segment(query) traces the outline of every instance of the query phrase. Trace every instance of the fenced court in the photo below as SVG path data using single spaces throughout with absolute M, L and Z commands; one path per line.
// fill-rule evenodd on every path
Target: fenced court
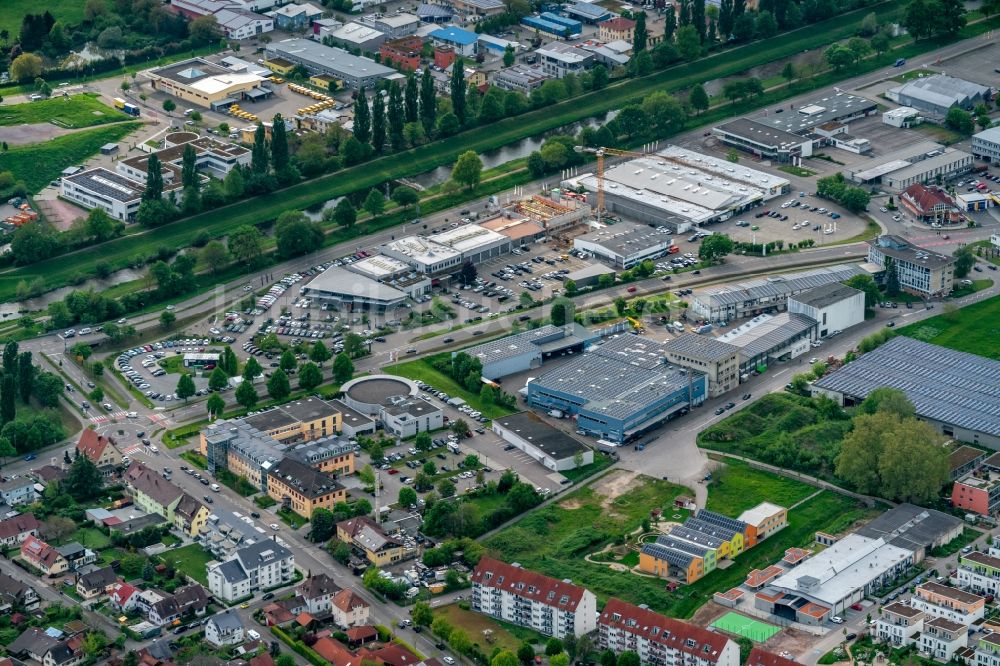
M 744 637 L 757 642 L 764 642 L 780 631 L 779 627 L 756 620 L 734 612 L 728 612 L 712 623 L 712 627 L 728 633 Z

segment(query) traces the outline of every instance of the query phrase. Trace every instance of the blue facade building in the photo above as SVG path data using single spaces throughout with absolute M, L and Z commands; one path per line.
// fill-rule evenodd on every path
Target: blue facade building
M 527 16 L 521 19 L 521 24 L 547 34 L 560 38 L 569 38 L 572 33 L 571 29 L 565 25 L 553 22 L 539 16 Z
M 700 372 L 667 364 L 665 346 L 661 343 L 629 334 L 622 335 L 592 347 L 584 355 L 529 382 L 527 401 L 533 407 L 548 410 L 556 409 L 576 416 L 577 428 L 587 434 L 614 444 L 622 444 L 638 437 L 706 400 L 708 390 L 707 376 Z
M 582 22 L 551 12 L 543 12 L 540 16 L 540 18 L 553 23 L 564 26 L 570 30 L 570 35 L 579 35 L 582 31 Z

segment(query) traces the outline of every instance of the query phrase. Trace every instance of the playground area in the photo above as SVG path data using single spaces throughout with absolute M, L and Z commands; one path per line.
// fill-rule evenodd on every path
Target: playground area
M 734 612 L 728 612 L 713 622 L 710 626 L 733 635 L 744 637 L 757 642 L 763 643 L 779 632 L 780 628 Z

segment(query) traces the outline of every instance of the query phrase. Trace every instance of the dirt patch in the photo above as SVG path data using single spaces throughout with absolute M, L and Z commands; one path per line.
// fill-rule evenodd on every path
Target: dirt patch
M 722 606 L 711 601 L 701 606 L 689 620 L 687 621 L 697 626 L 707 627 L 713 622 L 731 609 Z
M 79 218 L 86 217 L 87 211 L 61 199 L 48 199 L 36 198 L 35 201 L 40 211 L 51 224 L 59 231 L 65 231 L 69 229 L 73 221 Z
M 37 123 L 12 126 L 0 126 L 0 140 L 11 145 L 19 145 L 43 142 L 62 135 L 71 133 L 75 130 L 62 128 L 50 123 Z
M 763 645 L 767 650 L 775 653 L 786 651 L 794 655 L 800 655 L 804 654 L 812 649 L 817 641 L 817 636 L 793 627 L 786 627 L 766 641 Z
M 641 483 L 641 473 L 634 471 L 621 469 L 609 474 L 592 486 L 593 492 L 604 497 L 601 503 L 602 508 L 608 509 L 614 500 L 640 485 Z
M 567 499 L 559 502 L 558 507 L 569 510 L 573 510 L 581 508 L 583 506 L 583 502 L 577 499 Z

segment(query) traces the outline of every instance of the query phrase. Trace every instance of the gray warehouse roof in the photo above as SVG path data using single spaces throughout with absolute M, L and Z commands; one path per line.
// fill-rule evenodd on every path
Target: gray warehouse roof
M 819 309 L 822 309 L 836 303 L 853 297 L 863 292 L 838 282 L 835 282 L 808 290 L 791 297 L 791 300 Z
M 798 105 L 794 110 L 781 114 L 772 114 L 755 120 L 767 126 L 795 134 L 809 131 L 828 122 L 835 121 L 852 116 L 858 113 L 872 111 L 877 108 L 877 104 L 866 98 L 839 92 L 823 98 Z
M 467 354 L 485 364 L 493 363 L 530 353 L 551 351 L 545 344 L 557 342 L 556 348 L 563 348 L 580 344 L 592 337 L 582 326 L 574 323 L 564 327 L 548 325 L 491 341 L 463 350 Z
M 308 39 L 294 38 L 271 43 L 267 45 L 267 50 L 280 55 L 300 60 L 319 68 L 329 68 L 344 75 L 361 79 L 373 76 L 387 77 L 396 71 L 366 58 L 355 56 L 342 49 L 326 46 Z
M 719 340 L 710 336 L 689 333 L 672 340 L 668 340 L 665 345 L 665 351 L 690 356 L 711 362 L 725 359 L 738 354 L 739 350 L 736 346 Z
M 855 399 L 862 399 L 876 388 L 889 387 L 902 390 L 914 405 L 917 416 L 970 430 L 1000 436 L 1000 368 L 1000 362 L 965 352 L 960 352 L 906 337 L 899 336 L 814 383 L 815 388 L 843 394 Z
M 779 298 L 833 282 L 841 282 L 864 272 L 858 266 L 850 264 L 841 264 L 834 266 L 791 273 L 769 276 L 765 278 L 727 284 L 696 290 L 694 294 L 695 299 L 719 305 L 737 304 L 767 298 Z
M 963 525 L 961 519 L 932 509 L 927 509 L 906 503 L 893 508 L 856 530 L 859 534 L 873 538 L 883 538 L 890 544 L 913 551 L 930 548 L 942 540 L 948 534 Z
M 362 275 L 335 266 L 331 266 L 316 277 L 303 288 L 303 294 L 310 292 L 318 292 L 360 297 L 385 303 L 400 302 L 406 300 L 406 294 L 399 290 Z
M 899 236 L 887 234 L 867 242 L 885 255 L 896 260 L 926 267 L 933 270 L 955 262 L 954 257 L 923 248 L 913 244 Z
M 977 96 L 984 96 L 989 93 L 989 89 L 981 85 L 957 78 L 941 74 L 910 80 L 896 90 L 897 94 L 947 108 L 956 104 L 965 104 L 968 100 Z
M 740 334 L 727 338 L 729 343 L 739 348 L 743 357 L 747 359 L 752 359 L 781 345 L 803 332 L 817 326 L 817 322 L 806 315 L 795 313 L 790 313 L 786 311 L 773 316 L 761 323 Z
M 662 343 L 632 335 L 621 335 L 594 348 L 564 365 L 534 380 L 540 386 L 577 396 L 586 400 L 586 409 L 607 415 L 612 418 L 624 419 L 663 397 L 689 386 L 691 379 L 701 373 L 664 364 L 665 350 Z
M 537 415 L 532 412 L 525 411 L 495 420 L 502 427 L 513 432 L 555 460 L 562 460 L 587 451 L 588 447 L 573 437 L 541 420 Z
M 775 128 L 747 118 L 738 118 L 715 127 L 716 131 L 752 141 L 761 145 L 773 146 L 779 149 L 789 149 L 801 145 L 805 142 L 805 138 L 791 133 L 779 128 Z

